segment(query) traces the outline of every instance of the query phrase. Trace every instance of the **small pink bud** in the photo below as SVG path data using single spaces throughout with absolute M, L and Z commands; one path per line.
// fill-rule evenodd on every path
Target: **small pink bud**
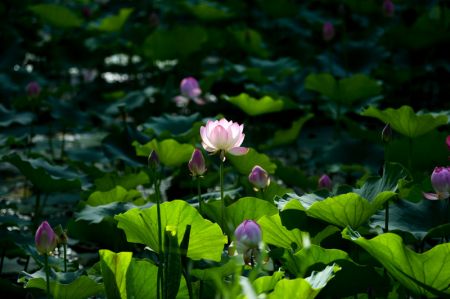
M 243 252 L 249 249 L 254 248 L 258 248 L 259 244 L 262 239 L 262 233 L 259 225 L 255 221 L 251 220 L 246 220 L 240 224 L 236 229 L 234 234 L 236 239 L 236 247 L 238 251 Z
M 326 41 L 330 41 L 334 38 L 335 34 L 335 29 L 332 23 L 330 22 L 325 22 L 323 25 L 322 31 L 323 35 L 323 39 Z
M 152 150 L 148 158 L 148 167 L 154 170 L 155 169 L 159 166 L 160 162 L 159 157 L 156 152 L 157 151 Z
M 435 168 L 431 176 L 431 183 L 439 199 L 444 199 L 449 197 L 450 195 L 450 167 L 435 167 Z
M 28 95 L 28 96 L 33 97 L 37 97 L 39 96 L 41 91 L 41 87 L 38 82 L 34 81 L 31 81 L 26 87 L 26 91 Z
M 394 3 L 390 0 L 384 0 L 382 7 L 382 8 L 384 15 L 388 17 L 392 17 L 394 15 L 395 7 Z
M 47 221 L 45 221 L 41 223 L 41 224 L 38 228 L 35 235 L 35 244 L 37 249 L 40 254 L 48 254 L 56 248 L 57 244 L 57 237 L 55 233 Z
M 190 161 L 188 162 L 188 166 L 190 171 L 193 176 L 201 176 L 205 173 L 207 169 L 205 165 L 205 160 L 202 153 L 199 149 L 195 149 L 192 154 Z
M 181 95 L 192 99 L 198 97 L 202 92 L 196 79 L 192 77 L 187 77 L 182 80 L 180 84 L 180 89 Z
M 331 190 L 332 188 L 332 182 L 329 176 L 325 174 L 324 174 L 319 178 L 318 183 L 319 190 L 320 189 L 324 189 Z
M 270 178 L 266 170 L 265 170 L 261 167 L 257 165 L 255 166 L 254 166 L 251 172 L 248 177 L 250 183 L 254 185 L 256 189 L 263 189 L 267 187 L 270 183 Z

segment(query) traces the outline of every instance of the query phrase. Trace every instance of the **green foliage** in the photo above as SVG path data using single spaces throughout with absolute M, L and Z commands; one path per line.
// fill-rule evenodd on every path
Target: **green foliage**
M 83 20 L 76 14 L 71 10 L 65 6 L 54 4 L 36 4 L 28 7 L 31 11 L 40 17 L 43 21 L 55 26 L 63 28 L 72 28 L 79 27 L 83 24 Z
M 188 162 L 195 148 L 190 144 L 179 144 L 176 140 L 170 139 L 166 139 L 160 142 L 158 140 L 154 139 L 144 145 L 142 145 L 137 142 L 133 142 L 133 145 L 136 149 L 136 154 L 139 156 L 148 157 L 153 149 L 156 152 L 162 164 L 172 167 L 176 167 Z
M 284 104 L 283 99 L 274 99 L 268 96 L 265 96 L 260 99 L 256 99 L 249 96 L 248 94 L 243 93 L 239 95 L 232 97 L 226 97 L 226 100 L 238 107 L 242 110 L 247 114 L 251 116 L 255 116 L 269 113 L 278 112 L 283 110 Z
M 251 171 L 254 166 L 258 165 L 264 169 L 271 174 L 275 172 L 276 168 L 276 164 L 274 164 L 266 154 L 259 153 L 255 150 L 251 148 L 246 155 L 240 156 L 227 155 L 227 158 L 230 162 L 236 169 L 240 173 L 244 175 L 248 175 Z

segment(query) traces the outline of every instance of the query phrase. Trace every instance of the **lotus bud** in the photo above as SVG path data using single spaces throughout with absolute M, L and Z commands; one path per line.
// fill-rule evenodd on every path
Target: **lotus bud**
M 47 221 L 45 221 L 41 223 L 41 224 L 38 228 L 35 235 L 35 244 L 37 249 L 40 254 L 48 254 L 56 248 L 57 244 L 57 237 L 55 233 Z
M 27 84 L 26 89 L 26 91 L 29 97 L 37 97 L 39 96 L 41 91 L 41 87 L 39 83 L 35 81 L 31 81 L 31 82 Z
M 383 142 L 388 143 L 392 140 L 392 133 L 393 135 L 392 129 L 390 125 L 391 124 L 386 124 L 386 125 L 382 131 L 381 137 Z
M 325 174 L 324 174 L 319 178 L 318 183 L 319 190 L 320 189 L 324 189 L 331 190 L 332 188 L 332 182 L 329 176 Z
M 334 38 L 335 34 L 335 29 L 332 23 L 330 22 L 325 22 L 323 25 L 322 31 L 323 35 L 323 39 L 326 41 L 330 41 Z
M 385 0 L 383 3 L 382 9 L 385 16 L 390 17 L 392 17 L 394 15 L 395 7 L 394 3 L 390 0 Z
M 205 173 L 207 169 L 205 165 L 205 160 L 202 153 L 200 149 L 195 149 L 192 154 L 191 158 L 188 163 L 188 166 L 190 171 L 193 176 L 198 177 L 196 176 L 201 176 Z
M 258 248 L 259 244 L 262 240 L 262 233 L 259 225 L 255 221 L 251 220 L 246 220 L 240 224 L 236 229 L 234 234 L 236 239 L 236 247 L 239 252 L 244 252 L 250 249 Z
M 248 177 L 249 180 L 252 185 L 257 189 L 263 189 L 267 187 L 270 183 L 270 178 L 266 170 L 265 170 L 261 167 L 257 165 L 255 166 L 254 166 L 251 172 Z
M 160 162 L 159 157 L 156 152 L 157 151 L 152 150 L 148 158 L 148 166 L 149 168 L 154 170 L 159 166 Z
M 439 199 L 444 199 L 449 197 L 450 191 L 450 167 L 436 167 L 433 172 L 431 176 L 431 183 L 438 196 Z
M 181 95 L 190 98 L 197 98 L 202 92 L 196 79 L 192 77 L 187 77 L 182 80 L 180 84 L 180 89 Z

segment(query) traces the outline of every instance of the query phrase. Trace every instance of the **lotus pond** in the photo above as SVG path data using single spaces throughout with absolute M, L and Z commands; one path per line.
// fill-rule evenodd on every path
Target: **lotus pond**
M 296 1 L 290 0 L 223 0 L 121 1 L 117 0 L 19 1 L 7 0 L 0 3 L 1 26 L 0 71 L 0 298 L 120 298 L 249 298 L 450 298 L 450 60 L 450 3 L 445 1 L 337 0 Z

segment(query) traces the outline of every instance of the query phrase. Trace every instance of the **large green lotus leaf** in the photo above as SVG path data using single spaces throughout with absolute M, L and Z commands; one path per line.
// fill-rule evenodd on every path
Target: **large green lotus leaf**
M 83 220 L 89 222 L 90 224 L 94 224 L 99 223 L 106 219 L 112 218 L 116 215 L 127 211 L 131 209 L 136 207 L 133 203 L 115 202 L 111 202 L 113 203 L 94 206 L 86 205 L 83 209 L 75 214 L 76 218 L 76 221 Z
M 193 260 L 206 259 L 220 261 L 224 244 L 227 242 L 227 237 L 224 236 L 218 224 L 214 224 L 202 217 L 195 208 L 183 201 L 179 200 L 175 200 L 161 204 L 161 227 L 172 226 L 176 227 L 179 245 L 181 242 L 187 225 L 191 225 L 191 231 L 187 256 Z M 118 227 L 124 230 L 129 242 L 144 244 L 148 246 L 154 251 L 159 252 L 158 242 L 157 207 L 153 207 L 141 210 L 136 208 L 114 217 L 118 222 Z
M 141 156 L 148 157 L 152 150 L 156 151 L 161 162 L 163 164 L 167 166 L 176 167 L 186 163 L 189 161 L 194 150 L 194 147 L 190 144 L 179 144 L 176 140 L 172 139 L 167 139 L 162 141 L 158 141 L 154 139 L 144 145 L 139 144 L 137 141 L 133 142 L 133 145 L 136 149 L 136 155 Z
M 432 231 L 433 228 L 437 228 L 447 222 L 450 216 L 450 212 L 447 208 L 445 201 L 432 201 L 424 199 L 419 202 L 415 203 L 405 200 L 399 200 L 389 206 L 389 230 L 396 231 L 405 232 L 412 235 L 419 240 L 427 237 L 427 233 L 439 234 L 441 237 L 449 234 L 445 230 L 439 231 Z M 379 226 L 384 227 L 385 210 L 383 210 L 372 217 L 370 225 L 373 227 Z
M 395 192 L 398 188 L 398 184 L 399 180 L 404 179 L 409 175 L 405 168 L 401 165 L 397 163 L 387 163 L 384 167 L 382 177 L 372 177 L 367 179 L 363 186 L 359 189 L 355 190 L 360 196 L 367 199 L 372 200 L 376 198 L 378 194 L 384 191 L 390 191 Z
M 390 124 L 393 129 L 407 137 L 414 138 L 418 137 L 440 126 L 448 124 L 448 117 L 444 115 L 438 115 L 436 116 L 430 113 L 426 114 L 415 113 L 413 109 L 409 106 L 403 106 L 397 109 L 388 108 L 384 110 L 380 110 L 374 107 L 370 107 L 362 112 L 363 116 L 373 117 L 378 119 L 385 123 Z
M 101 265 L 101 270 L 107 298 L 111 299 L 115 298 L 119 299 L 123 298 L 127 298 L 127 274 L 128 268 L 132 260 L 132 252 L 125 252 L 115 253 L 111 251 L 107 250 L 100 250 L 99 253 Z
M 350 240 L 359 245 L 375 258 L 386 268 L 388 272 L 404 286 L 416 294 L 422 296 L 431 297 L 435 297 L 434 293 L 441 292 L 450 295 L 450 290 L 449 286 L 450 278 L 450 243 L 440 244 L 423 253 L 417 253 L 404 245 L 401 237 L 392 233 L 385 233 L 372 239 L 368 240 L 360 236 L 358 232 L 346 228 L 342 233 L 343 238 Z
M 112 189 L 117 186 L 121 186 L 127 190 L 133 189 L 140 185 L 144 185 L 149 183 L 149 176 L 143 171 L 136 173 L 128 173 L 120 176 L 115 173 L 109 173 L 102 177 L 94 181 L 95 186 L 98 191 L 107 191 Z
M 270 113 L 277 112 L 283 110 L 284 105 L 284 101 L 280 99 L 274 99 L 268 96 L 265 96 L 260 99 L 256 99 L 251 97 L 245 93 L 241 93 L 240 95 L 232 97 L 226 97 L 227 101 L 238 107 L 242 110 L 249 115 L 254 116 Z
M 273 174 L 276 169 L 276 164 L 272 162 L 268 156 L 264 154 L 259 153 L 255 150 L 251 148 L 247 154 L 240 156 L 227 155 L 227 158 L 230 162 L 237 170 L 240 173 L 244 175 L 249 175 L 252 169 L 256 165 L 258 165 L 267 171 L 268 173 Z
M 278 282 L 284 277 L 284 272 L 280 271 L 276 271 L 270 276 L 263 276 L 258 278 L 252 283 L 255 291 L 258 294 L 266 293 L 272 291 L 275 287 Z
M 135 9 L 129 8 L 121 8 L 117 15 L 114 15 L 106 17 L 101 20 L 100 20 L 98 24 L 94 23 L 92 23 L 90 27 L 101 31 L 112 32 L 120 31 L 129 17 L 133 11 Z
M 314 298 L 319 294 L 320 290 L 324 288 L 329 280 L 334 277 L 334 273 L 340 270 L 339 266 L 333 265 L 332 266 L 328 266 L 320 272 L 313 272 L 310 277 L 308 277 L 305 279 L 301 278 L 293 279 L 282 279 L 277 283 L 273 292 L 269 294 L 268 298 L 295 298 L 310 299 Z
M 321 74 L 311 74 L 306 77 L 305 82 L 305 89 L 316 91 L 334 101 L 344 103 L 349 105 L 358 100 L 361 100 L 381 94 L 381 86 L 377 81 L 370 78 L 365 75 L 359 74 L 354 75 L 348 78 L 345 78 L 338 81 L 330 74 L 326 73 Z
M 265 150 L 275 147 L 292 143 L 296 141 L 304 124 L 315 115 L 310 113 L 304 116 L 293 122 L 291 128 L 284 130 L 278 130 L 274 133 L 274 137 L 265 144 L 260 147 Z
M 259 32 L 249 28 L 241 28 L 243 29 L 237 28 L 230 29 L 229 31 L 236 43 L 234 45 L 241 48 L 244 51 L 252 55 L 256 55 L 260 57 L 265 58 L 269 56 L 269 52 L 265 46 L 262 36 Z
M 148 57 L 157 60 L 161 60 L 183 58 L 189 57 L 193 53 L 201 50 L 202 46 L 208 39 L 208 32 L 203 28 L 199 26 L 189 26 L 182 25 L 169 29 L 165 29 L 159 28 L 148 36 L 145 40 L 143 46 L 143 53 Z
M 130 190 L 128 191 L 124 188 L 118 185 L 114 188 L 108 191 L 96 191 L 91 194 L 88 198 L 86 202 L 88 205 L 95 206 L 103 205 L 112 203 L 117 202 L 129 202 L 135 199 L 142 197 L 139 191 L 135 190 Z
M 60 274 L 52 272 L 50 276 L 50 292 L 53 299 L 76 299 L 92 297 L 101 293 L 104 291 L 103 284 L 97 282 L 85 275 L 81 275 L 77 272 L 64 273 Z M 25 273 L 26 276 L 20 278 L 19 282 L 25 282 L 25 288 L 36 288 L 46 290 L 46 280 L 44 271 L 42 270 L 30 275 L 30 274 Z M 55 280 L 55 276 L 57 276 L 57 280 Z
M 268 244 L 274 245 L 280 247 L 288 249 L 293 249 L 295 252 L 303 247 L 303 239 L 306 234 L 297 229 L 288 230 L 285 226 L 282 225 L 281 219 L 279 213 L 271 216 L 264 216 L 260 218 L 257 222 L 261 228 L 263 241 Z
M 229 19 L 235 16 L 235 13 L 225 6 L 218 4 L 220 3 L 209 1 L 201 1 L 203 2 L 196 3 L 186 2 L 186 6 L 189 11 L 200 20 L 209 21 L 216 21 Z
M 28 159 L 20 157 L 18 154 L 10 154 L 2 158 L 2 162 L 9 162 L 19 169 L 22 174 L 38 189 L 42 192 L 48 193 L 55 192 L 65 192 L 73 190 L 79 190 L 81 187 L 80 176 L 76 173 L 68 169 L 68 167 L 64 167 L 52 165 L 41 159 Z
M 195 113 L 189 116 L 179 115 L 164 114 L 160 116 L 151 117 L 149 121 L 142 125 L 145 130 L 152 130 L 155 134 L 160 135 L 167 132 L 175 136 L 184 134 L 190 130 L 193 126 L 195 122 L 199 119 L 200 113 Z
M 17 123 L 22 125 L 26 125 L 30 123 L 34 120 L 35 117 L 33 113 L 29 112 L 17 112 L 6 109 L 3 105 L 0 104 L 0 127 L 5 127 L 9 126 L 14 123 Z
M 230 232 L 234 232 L 235 228 L 245 220 L 252 220 L 256 221 L 263 216 L 267 215 L 269 216 L 278 213 L 278 210 L 276 206 L 269 202 L 258 198 L 252 197 L 244 197 L 235 202 L 227 207 L 226 206 L 226 211 L 227 219 L 233 227 L 230 228 Z
M 29 5 L 29 9 L 37 15 L 44 21 L 52 25 L 59 27 L 67 28 L 71 28 L 78 27 L 82 25 L 83 21 L 79 16 L 69 9 L 63 6 L 55 4 L 39 4 L 30 6 Z
M 314 202 L 306 211 L 308 215 L 341 227 L 345 227 L 349 226 L 353 228 L 357 228 L 368 221 L 370 217 L 376 213 L 382 206 L 384 202 L 390 199 L 390 198 L 396 194 L 390 191 L 386 191 L 379 194 L 373 201 L 369 201 L 363 198 L 359 195 L 355 193 L 349 193 L 327 198 L 323 200 Z

